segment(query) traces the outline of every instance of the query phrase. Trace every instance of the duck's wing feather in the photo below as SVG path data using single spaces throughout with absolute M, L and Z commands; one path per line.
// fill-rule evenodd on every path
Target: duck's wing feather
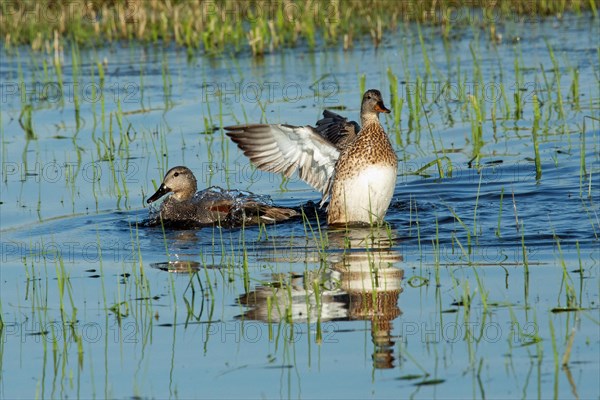
M 322 193 L 325 201 L 333 182 L 334 168 L 340 153 L 336 146 L 325 139 L 311 126 L 294 126 L 283 124 L 251 124 L 225 127 L 226 133 L 238 146 L 256 167 L 265 171 L 276 173 L 281 173 L 288 177 L 297 171 L 300 178 Z
M 320 135 L 335 146 L 340 150 L 356 139 L 360 130 L 360 126 L 354 121 L 348 121 L 348 119 L 338 114 L 328 110 L 324 110 L 323 114 L 323 118 L 317 121 L 315 129 Z

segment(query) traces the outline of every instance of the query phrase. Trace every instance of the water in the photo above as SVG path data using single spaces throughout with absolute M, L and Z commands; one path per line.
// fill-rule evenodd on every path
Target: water
M 599 139 L 598 26 L 587 16 L 560 19 L 504 25 L 504 42 L 495 45 L 478 29 L 462 31 L 446 46 L 433 29 L 422 30 L 432 72 L 429 76 L 415 26 L 408 25 L 390 36 L 376 52 L 366 40 L 349 53 L 334 49 L 310 52 L 301 47 L 255 60 L 246 55 L 188 59 L 183 49 L 123 46 L 81 51 L 79 76 L 74 80 L 70 48 L 64 52 L 62 91 L 49 57 L 23 50 L 1 58 L 2 90 L 2 227 L 0 389 L 1 397 L 291 397 L 296 398 L 599 397 L 598 329 Z M 277 205 L 292 207 L 321 198 L 303 182 L 257 171 L 217 127 L 243 122 L 314 124 L 324 108 L 333 107 L 342 114 L 358 119 L 360 74 L 366 75 L 366 88 L 381 88 L 388 107 L 401 110 L 400 126 L 391 114 L 382 119 L 401 160 L 394 200 L 386 218 L 390 228 L 375 233 L 358 228 L 348 233 L 329 230 L 313 218 L 264 228 L 173 230 L 141 226 L 148 215 L 144 200 L 153 193 L 168 167 L 185 164 L 195 172 L 200 188 L 215 185 L 269 195 Z M 533 93 L 542 101 L 538 135 L 541 176 L 536 176 L 533 134 Z M 479 144 L 472 134 L 473 107 L 468 94 L 479 99 L 485 115 Z M 399 103 L 391 104 L 388 69 L 398 77 Z M 34 139 L 28 140 L 19 120 L 26 127 L 25 105 L 31 105 Z M 418 120 L 410 117 L 417 87 L 425 101 Z M 575 69 L 578 74 L 579 104 L 572 98 Z M 522 96 L 522 115 L 515 116 L 515 94 Z M 97 63 L 102 64 L 106 79 L 100 83 Z M 544 39 L 555 53 L 556 71 Z M 440 157 L 442 177 L 433 161 Z

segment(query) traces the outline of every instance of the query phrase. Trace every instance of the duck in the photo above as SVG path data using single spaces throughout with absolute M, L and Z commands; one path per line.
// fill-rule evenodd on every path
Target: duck
M 257 168 L 268 172 L 281 173 L 288 177 L 297 172 L 300 178 L 322 193 L 321 208 L 329 198 L 327 209 L 327 221 L 329 225 L 373 225 L 382 223 L 393 196 L 397 177 L 398 159 L 386 132 L 380 122 L 379 114 L 391 112 L 385 105 L 380 90 L 370 89 L 365 92 L 362 98 L 359 124 L 328 110 L 324 110 L 323 117 L 315 126 L 296 126 L 285 124 L 250 124 L 224 127 L 225 132 Z
M 217 187 L 213 187 L 197 192 L 197 181 L 192 171 L 184 166 L 177 166 L 170 169 L 166 174 L 161 184 L 155 193 L 147 199 L 147 203 L 152 204 L 164 196 L 170 194 L 160 205 L 159 209 L 151 209 L 151 221 L 158 224 L 162 223 L 169 226 L 185 228 L 218 224 L 232 227 L 254 225 L 262 223 L 267 224 L 285 221 L 299 215 L 299 212 L 293 209 L 273 206 L 268 196 L 261 196 L 248 192 L 236 190 L 227 190 Z

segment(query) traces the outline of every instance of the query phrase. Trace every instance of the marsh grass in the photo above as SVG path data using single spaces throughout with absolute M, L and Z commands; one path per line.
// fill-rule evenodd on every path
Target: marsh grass
M 436 165 L 438 172 L 439 179 L 443 179 L 446 175 L 451 177 L 453 168 L 451 159 L 443 154 L 445 153 L 443 146 L 441 152 L 438 150 L 431 123 L 430 123 L 427 111 L 425 109 L 425 105 L 422 100 L 420 103 L 423 110 L 423 114 L 425 118 L 428 132 L 430 136 L 431 140 L 431 144 L 433 148 L 435 154 L 443 153 L 441 157 L 437 157 L 417 170 L 414 174 L 421 174 L 433 165 Z M 445 169 L 443 168 L 442 161 L 446 161 L 447 168 Z M 440 140 L 442 147 L 444 143 Z
M 514 71 L 515 77 L 513 90 L 514 108 L 514 112 L 513 117 L 515 121 L 521 119 L 523 114 L 524 100 L 522 92 L 524 90 L 524 86 L 523 79 L 524 81 L 523 72 L 521 66 L 522 61 L 519 59 L 523 56 L 519 53 L 514 59 Z
M 504 191 L 504 187 L 501 188 L 499 203 L 498 220 L 497 224 L 497 228 L 495 232 L 496 235 L 499 239 L 501 236 L 501 225 L 502 217 L 503 205 Z
M 533 100 L 533 107 L 534 119 L 532 129 L 532 133 L 534 152 L 534 158 L 536 173 L 535 177 L 538 182 L 541 180 L 542 174 L 542 169 L 539 148 L 538 132 L 539 128 L 539 122 L 541 118 L 540 111 L 540 106 L 539 101 L 536 95 L 534 93 Z
M 163 88 L 163 96 L 165 109 L 168 110 L 174 106 L 172 98 L 172 79 L 169 68 L 169 62 L 167 56 L 167 52 L 162 51 L 162 59 L 161 68 Z
M 81 65 L 81 61 L 78 44 L 74 41 L 71 41 L 71 55 L 72 77 L 72 83 L 74 88 L 79 88 L 79 78 Z M 75 123 L 76 127 L 74 136 L 76 136 L 81 126 L 80 105 L 79 90 L 73 90 L 73 102 Z
M 400 94 L 398 88 L 399 83 L 398 78 L 393 72 L 389 66 L 387 72 L 390 88 L 391 103 L 391 107 L 393 115 L 393 128 L 395 132 L 396 142 L 399 146 L 403 146 L 403 143 L 401 133 L 401 122 L 402 110 L 404 102 L 404 98 Z M 361 93 L 365 93 L 362 90 Z
M 468 0 L 450 1 L 427 0 L 423 2 L 412 0 L 398 3 L 391 10 L 388 2 L 375 0 L 343 3 L 329 0 L 306 0 L 275 2 L 260 1 L 250 4 L 237 0 L 224 4 L 217 2 L 204 3 L 198 0 L 171 3 L 135 1 L 130 2 L 103 0 L 81 7 L 73 7 L 68 0 L 29 2 L 22 0 L 5 4 L 0 19 L 0 33 L 7 49 L 20 44 L 29 44 L 33 50 L 55 49 L 66 40 L 75 40 L 81 45 L 91 46 L 107 42 L 139 40 L 148 43 L 174 44 L 188 48 L 188 55 L 197 48 L 209 54 L 216 55 L 231 47 L 236 51 L 246 48 L 258 57 L 266 52 L 305 43 L 312 49 L 322 42 L 326 45 L 344 44 L 344 48 L 352 47 L 353 37 L 368 34 L 374 46 L 378 46 L 388 30 L 395 29 L 401 21 L 415 21 L 420 23 L 440 26 L 444 37 L 461 30 L 455 29 L 469 24 L 476 26 L 478 22 L 470 19 L 479 19 L 481 24 L 491 18 L 493 34 L 496 19 L 517 15 L 529 16 L 533 9 L 537 15 L 559 15 L 569 12 L 580 13 L 588 9 L 597 16 L 597 6 L 594 1 L 576 0 L 561 2 L 536 0 L 532 3 L 509 0 L 484 0 L 476 4 L 481 13 L 455 18 L 455 9 L 474 7 Z M 45 10 L 51 10 L 53 18 L 33 17 L 45 15 Z
M 549 56 L 552 63 L 553 69 L 553 85 L 554 87 L 551 93 L 556 93 L 556 100 L 554 104 L 554 110 L 558 113 L 558 119 L 565 120 L 565 113 L 561 87 L 561 69 L 558 61 L 554 53 L 554 51 L 549 41 L 545 40 Z
M 599 122 L 600 119 L 589 116 L 584 116 L 582 131 L 580 135 L 580 143 L 579 147 L 580 151 L 579 179 L 580 183 L 580 189 L 579 196 L 583 198 L 584 187 L 587 186 L 587 199 L 592 199 L 592 175 L 594 172 L 594 168 L 589 168 L 589 175 L 588 172 L 586 157 L 586 137 L 588 134 L 586 120 L 592 121 L 592 126 L 595 126 L 594 122 Z M 596 132 L 594 131 L 593 143 L 597 143 Z M 585 179 L 589 179 L 586 186 Z M 598 173 L 597 169 L 595 173 Z
M 205 311 L 206 302 L 210 301 L 206 292 L 200 276 L 200 271 L 193 271 L 190 264 L 188 273 L 189 279 L 188 283 L 182 294 L 182 298 L 185 304 L 187 313 L 184 326 L 187 327 L 191 321 L 201 321 Z M 196 298 L 197 294 L 200 301 L 200 309 L 196 310 L 197 303 Z M 196 290 L 196 282 L 198 286 Z
M 359 93 L 364 93 L 366 90 L 366 76 L 364 73 L 360 75 L 358 81 L 359 79 Z
M 467 244 L 466 249 L 454 231 L 452 234 L 452 240 L 460 249 L 465 263 L 469 264 L 471 263 L 472 245 L 472 240 L 471 240 L 473 233 L 469 227 L 466 224 L 458 215 L 452 207 L 447 206 L 450 212 L 454 218 L 464 230 L 466 233 Z
M 31 104 L 26 104 L 22 109 L 18 120 L 21 127 L 25 132 L 26 140 L 34 140 L 38 138 L 34 131 L 33 127 L 32 116 L 32 112 L 33 108 Z
M 434 258 L 435 282 L 436 288 L 440 288 L 441 284 L 440 268 L 441 260 L 440 242 L 439 235 L 439 221 L 436 215 L 435 222 L 436 220 L 435 227 L 435 238 L 432 243 Z M 420 231 L 418 234 L 419 247 L 420 249 Z M 421 249 L 418 250 L 421 251 Z
M 302 210 L 303 229 L 307 238 L 312 238 L 317 246 L 317 251 L 319 252 L 319 256 L 322 261 L 326 260 L 328 256 L 327 250 L 329 243 L 327 232 L 323 230 L 320 223 L 318 215 L 316 215 L 316 222 L 313 223 L 316 225 L 316 231 L 306 213 Z
M 567 267 L 562 250 L 560 239 L 553 231 L 553 233 L 556 244 L 559 257 L 559 260 L 562 271 L 562 278 L 561 287 L 559 291 L 559 308 L 560 306 L 560 296 L 563 290 L 563 284 L 564 286 L 565 304 L 564 308 L 567 310 L 574 310 L 579 309 L 581 305 L 580 300 L 578 300 L 574 284 L 568 272 Z M 553 311 L 560 311 L 556 307 Z
M 573 109 L 577 111 L 581 111 L 580 100 L 579 77 L 579 68 L 571 67 L 572 77 L 572 81 L 570 89 L 571 100 L 573 104 Z
M 479 160 L 480 156 L 480 151 L 484 144 L 483 139 L 483 116 L 478 99 L 473 95 L 469 95 L 469 99 L 471 107 L 470 119 L 471 123 L 471 132 L 472 154 L 472 159 Z

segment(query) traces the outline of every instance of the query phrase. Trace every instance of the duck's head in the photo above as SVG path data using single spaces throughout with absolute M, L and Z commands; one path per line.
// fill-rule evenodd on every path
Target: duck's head
M 159 188 L 146 202 L 149 204 L 159 199 L 166 194 L 171 192 L 173 193 L 172 197 L 179 201 L 192 199 L 197 190 L 197 182 L 195 177 L 189 168 L 182 166 L 178 166 L 169 170 L 165 176 L 162 183 Z
M 391 111 L 385 107 L 382 96 L 379 90 L 374 89 L 370 89 L 364 93 L 361 106 L 361 118 L 363 126 L 367 122 L 372 119 L 378 119 L 379 113 L 390 113 Z

